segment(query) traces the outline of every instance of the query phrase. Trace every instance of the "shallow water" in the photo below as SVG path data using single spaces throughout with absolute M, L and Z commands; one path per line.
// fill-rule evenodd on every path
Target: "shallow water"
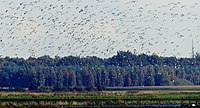
M 177 107 L 175 108 L 180 107 L 181 107 L 181 104 L 157 104 L 153 105 L 140 105 L 126 106 L 101 106 L 99 107 L 112 108 L 120 108 L 125 107 L 136 108 L 140 108 L 153 107 Z M 92 108 L 98 107 L 100 106 L 89 106 L 87 107 Z M 69 108 L 70 107 L 71 108 L 71 106 L 65 106 L 62 108 Z M 81 106 L 75 106 L 72 108 L 78 108 Z M 85 107 L 84 105 L 83 107 Z

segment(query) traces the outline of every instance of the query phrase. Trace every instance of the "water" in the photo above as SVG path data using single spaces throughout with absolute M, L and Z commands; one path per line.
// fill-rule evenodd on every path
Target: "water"
M 130 106 L 133 108 L 137 108 L 150 107 L 181 107 L 181 104 L 156 104 L 154 105 L 142 105 L 134 106 Z
M 99 108 L 99 107 L 103 108 L 101 107 L 106 108 L 122 108 L 126 107 L 135 108 L 145 108 L 149 107 L 147 108 L 151 107 L 155 107 L 153 108 L 157 107 L 161 108 L 159 107 L 173 107 L 171 108 L 176 107 L 177 108 L 183 106 L 180 104 L 156 104 L 154 105 L 135 105 L 131 106 L 133 105 L 129 106 L 86 106 L 89 108 L 97 108 L 95 107 Z M 68 107 L 73 108 L 78 108 L 82 106 L 72 106 L 74 107 L 69 106 L 65 106 L 62 108 L 70 108 Z M 85 107 L 84 105 L 83 107 Z

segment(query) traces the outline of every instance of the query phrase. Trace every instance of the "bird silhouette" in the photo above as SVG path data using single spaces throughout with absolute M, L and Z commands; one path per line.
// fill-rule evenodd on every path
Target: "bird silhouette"
M 190 39 L 199 40 L 199 36 L 200 27 L 198 24 L 200 15 L 198 11 L 199 4 L 200 1 L 190 0 L 192 1 L 178 1 L 162 0 L 158 3 L 152 0 L 146 0 L 142 1 L 136 0 L 127 0 L 123 1 L 115 0 L 104 0 L 86 1 L 80 0 L 76 1 L 72 0 L 53 0 L 49 1 L 45 0 L 16 1 L 12 0 L 1 1 L 1 7 L 3 7 L 0 11 L 0 55 L 3 51 L 4 56 L 18 56 L 23 57 L 48 55 L 53 56 L 57 56 L 78 55 L 82 57 L 90 56 L 109 57 L 115 54 L 120 50 L 128 50 L 133 52 L 138 51 L 137 53 L 156 54 L 166 56 L 174 55 L 181 56 L 180 54 L 188 55 L 190 50 L 184 51 L 179 49 L 183 49 Z M 196 45 L 200 44 L 197 40 Z M 12 54 L 9 52 L 13 50 Z

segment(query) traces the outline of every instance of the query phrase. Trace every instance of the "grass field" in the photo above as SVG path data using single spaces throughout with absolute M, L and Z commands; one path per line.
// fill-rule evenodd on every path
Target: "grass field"
M 29 107 L 34 106 L 39 107 L 37 106 L 44 107 L 52 107 L 73 106 L 114 106 L 112 105 L 121 106 L 129 106 L 140 105 L 173 104 L 178 104 L 183 105 L 195 103 L 196 105 L 200 104 L 200 86 L 164 86 L 160 87 L 131 87 L 127 88 L 121 87 L 115 88 L 113 87 L 107 88 L 107 91 L 95 92 L 27 92 L 0 92 L 0 107 L 8 107 L 12 106 L 17 107 L 22 107 L 24 106 Z
M 106 90 L 109 91 L 178 91 L 176 90 L 181 91 L 200 91 L 200 86 L 141 86 L 143 87 L 139 86 L 135 86 L 137 87 L 107 87 Z

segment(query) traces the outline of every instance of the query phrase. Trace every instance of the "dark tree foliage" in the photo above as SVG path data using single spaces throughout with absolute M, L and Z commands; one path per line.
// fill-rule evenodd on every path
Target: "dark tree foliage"
M 178 85 L 200 85 L 200 55 L 197 54 L 196 58 L 181 58 L 179 59 L 175 57 L 160 57 L 156 55 L 147 55 L 143 54 L 139 55 L 133 54 L 130 52 L 119 51 L 116 55 L 112 57 L 107 59 L 103 59 L 96 57 L 87 57 L 83 58 L 71 56 L 60 58 L 62 57 L 58 57 L 52 58 L 48 56 L 44 56 L 37 58 L 31 57 L 27 59 L 19 58 L 11 58 L 7 57 L 3 58 L 0 58 L 0 88 L 8 87 L 11 88 L 28 88 L 31 90 L 52 91 L 71 90 L 81 91 L 84 90 L 102 90 L 106 87 L 114 87 L 147 86 L 155 86 Z

